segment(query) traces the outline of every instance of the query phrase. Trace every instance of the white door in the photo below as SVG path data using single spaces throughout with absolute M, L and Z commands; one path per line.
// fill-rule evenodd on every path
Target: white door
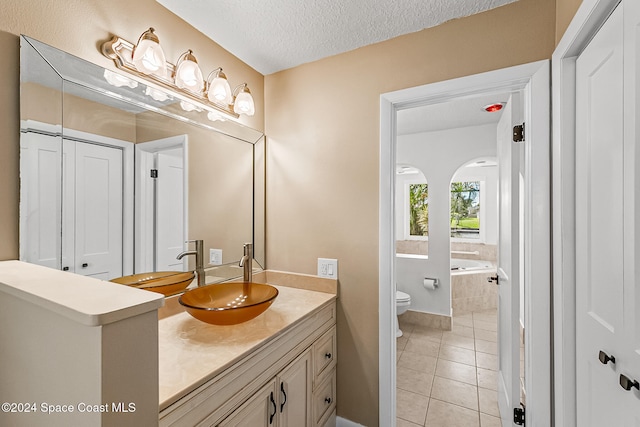
M 638 272 L 640 265 L 640 227 L 638 220 L 640 213 L 640 149 L 639 144 L 640 134 L 640 1 L 623 1 L 624 15 L 624 120 L 624 170 L 625 194 L 624 221 L 625 225 L 624 248 L 625 252 L 624 265 L 624 303 L 623 307 L 625 331 L 622 340 L 623 356 L 619 363 L 619 374 L 640 382 L 640 282 Z M 634 389 L 627 391 L 620 388 L 624 396 L 621 400 L 621 404 L 628 412 L 625 422 L 627 426 L 640 427 L 640 390 Z
M 504 109 L 497 127 L 497 148 L 499 169 L 499 191 L 498 273 L 498 402 L 503 425 L 513 425 L 513 409 L 520 407 L 520 393 L 519 378 L 520 374 L 519 315 L 520 294 L 519 283 L 520 278 L 519 267 L 520 258 L 519 229 L 520 223 L 519 170 L 520 158 L 519 145 L 513 143 L 513 102 L 511 97 Z
M 156 194 L 157 198 L 156 207 L 156 270 L 184 270 L 184 261 L 177 260 L 177 256 L 183 249 L 185 240 L 184 229 L 184 164 L 182 147 L 169 150 L 161 151 L 157 153 L 156 163 L 158 174 L 156 181 Z
M 123 165 L 122 150 L 105 146 L 83 143 L 76 143 L 75 160 L 75 236 L 75 256 L 74 265 L 76 273 L 105 280 L 122 276 L 123 230 Z
M 616 335 L 623 331 L 623 238 L 624 234 L 623 211 L 624 188 L 623 153 L 623 95 L 622 8 L 619 6 L 578 58 L 576 64 L 576 334 L 576 355 L 577 423 L 581 426 L 611 425 L 621 410 L 616 381 L 616 364 L 611 362 L 604 364 L 599 361 L 599 351 L 616 358 L 619 364 L 620 354 L 616 354 Z
M 576 61 L 576 358 L 577 424 L 581 426 L 640 426 L 640 392 L 636 389 L 626 390 L 621 387 L 621 378 L 640 380 L 640 339 L 638 287 L 635 270 L 638 265 L 637 236 L 637 202 L 638 166 L 637 139 L 639 72 L 637 67 L 640 8 L 637 1 L 625 1 L 616 8 Z
M 60 189 L 61 175 L 61 139 L 54 136 L 28 132 L 21 135 L 20 159 L 21 167 L 20 205 L 20 259 L 24 261 L 58 269 L 60 268 L 61 246 L 61 193 Z

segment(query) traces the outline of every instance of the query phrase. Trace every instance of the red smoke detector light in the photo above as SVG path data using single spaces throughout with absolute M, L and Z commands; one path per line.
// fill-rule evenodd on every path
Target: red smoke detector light
M 503 103 L 495 103 L 493 104 L 485 105 L 483 108 L 484 111 L 491 113 L 497 112 L 501 110 L 505 104 Z

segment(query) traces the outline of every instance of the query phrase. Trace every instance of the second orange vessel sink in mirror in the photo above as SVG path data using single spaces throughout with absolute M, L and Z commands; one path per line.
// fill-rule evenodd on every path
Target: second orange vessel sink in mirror
M 245 322 L 256 317 L 265 311 L 273 302 L 279 293 L 275 287 L 269 285 L 250 282 L 231 282 L 204 286 L 190 290 L 179 297 L 179 303 L 186 307 L 187 312 L 197 319 L 210 324 L 219 325 L 232 325 Z
M 140 273 L 137 274 L 111 279 L 111 282 L 122 284 L 162 294 L 166 296 L 172 295 L 182 291 L 189 286 L 195 277 L 194 272 L 190 271 L 186 272 L 172 271 L 162 271 L 158 272 Z

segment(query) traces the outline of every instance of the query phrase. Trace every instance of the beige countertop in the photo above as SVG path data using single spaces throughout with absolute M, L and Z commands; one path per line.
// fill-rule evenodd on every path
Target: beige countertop
M 269 309 L 254 319 L 241 324 L 229 326 L 217 326 L 202 322 L 182 311 L 159 320 L 159 395 L 160 411 L 179 399 L 217 375 L 245 356 L 256 350 L 308 315 L 318 311 L 336 298 L 335 293 L 320 292 L 285 286 L 275 286 L 280 293 Z
M 0 293 L 8 294 L 87 326 L 99 326 L 115 322 L 157 309 L 163 305 L 164 299 L 162 295 L 92 278 L 15 260 L 0 262 Z

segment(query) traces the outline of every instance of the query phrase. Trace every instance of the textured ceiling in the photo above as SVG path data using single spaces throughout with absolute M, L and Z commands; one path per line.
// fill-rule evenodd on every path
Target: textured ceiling
M 403 135 L 423 132 L 427 132 L 488 124 L 498 122 L 502 112 L 490 113 L 485 112 L 482 107 L 491 104 L 508 101 L 510 93 L 497 93 L 499 94 L 482 95 L 470 98 L 455 100 L 442 103 L 410 108 L 398 111 L 397 116 L 397 135 Z
M 471 15 L 517 1 L 514 0 L 272 0 L 156 0 L 161 4 L 261 73 L 265 75 L 371 44 L 438 25 L 449 20 Z

